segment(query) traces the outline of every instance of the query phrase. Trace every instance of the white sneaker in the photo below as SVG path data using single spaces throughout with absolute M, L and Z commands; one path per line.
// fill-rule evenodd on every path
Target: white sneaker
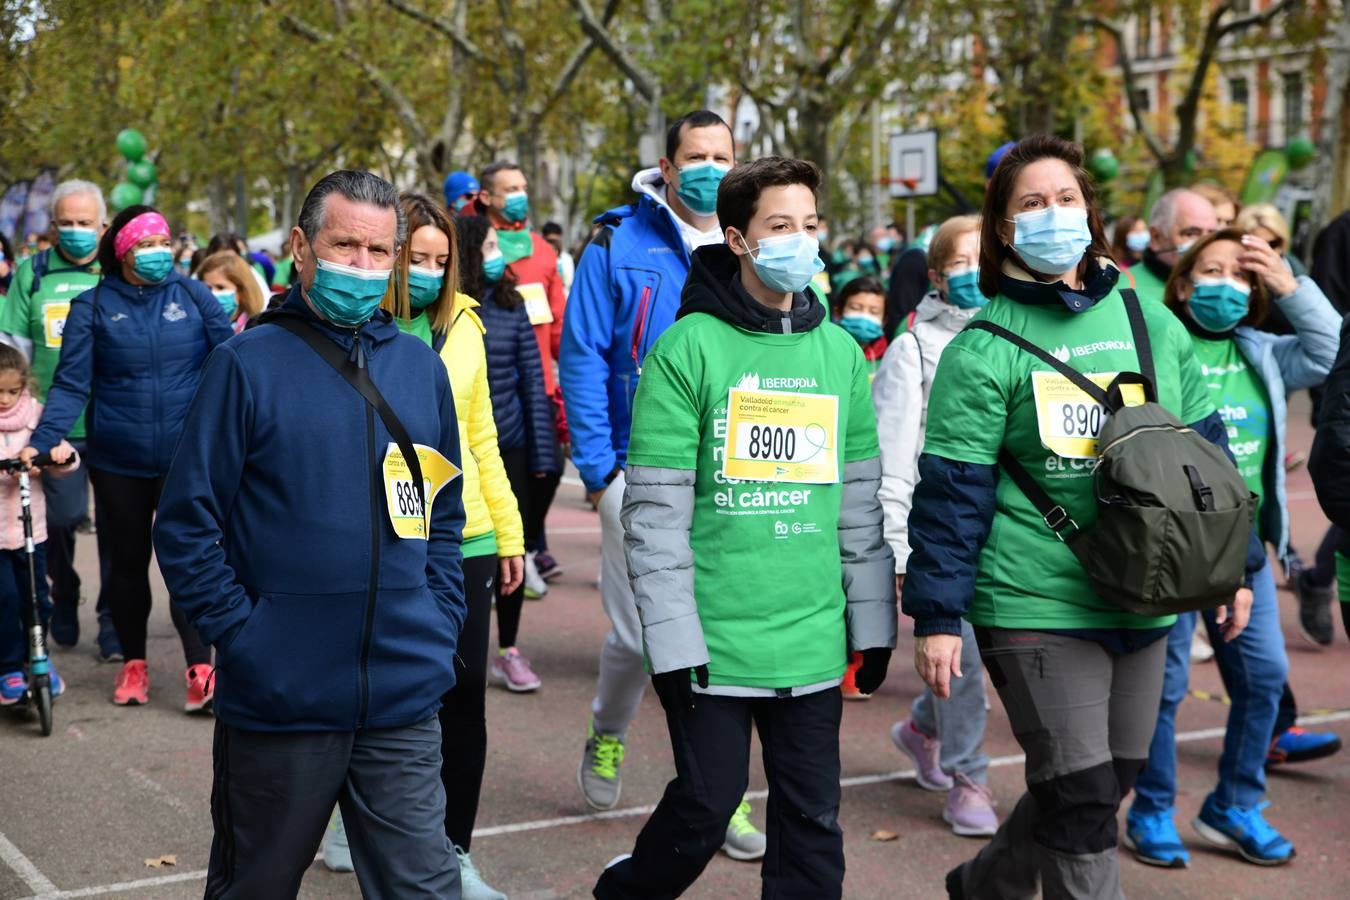
M 527 599 L 541 599 L 548 591 L 548 585 L 540 575 L 536 566 L 534 552 L 527 552 L 524 565 L 524 594 Z
M 460 872 L 462 896 L 463 900 L 507 900 L 507 896 L 486 884 L 470 858 L 470 854 L 456 845 L 454 849 L 458 860 Z
M 351 873 L 354 869 L 344 825 L 339 808 L 335 808 L 332 814 L 324 842 L 323 853 L 324 864 L 330 871 Z
M 1201 633 L 1198 627 L 1196 631 L 1193 635 L 1190 651 L 1190 657 L 1193 662 L 1209 662 L 1214 656 L 1215 652 L 1212 647 Z

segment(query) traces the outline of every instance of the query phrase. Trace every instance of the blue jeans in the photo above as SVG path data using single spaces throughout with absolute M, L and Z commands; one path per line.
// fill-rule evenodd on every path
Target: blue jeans
M 1174 806 L 1176 790 L 1176 711 L 1187 692 L 1190 661 L 1189 652 L 1197 615 L 1202 615 L 1232 702 L 1218 767 L 1219 779 L 1213 796 L 1221 806 L 1256 807 L 1266 793 L 1265 761 L 1288 669 L 1272 570 L 1268 563 L 1256 574 L 1252 587 L 1254 598 L 1249 625 L 1231 644 L 1222 640 L 1213 610 L 1181 615 L 1169 638 L 1162 702 L 1146 768 L 1136 781 L 1133 811 L 1145 814 L 1168 812 Z
M 989 759 L 981 748 L 987 718 L 984 673 L 973 627 L 962 619 L 961 678 L 951 678 L 951 696 L 945 700 L 938 700 L 929 689 L 925 689 L 913 702 L 911 714 L 913 723 L 924 734 L 935 736 L 940 742 L 940 766 L 947 775 L 962 773 L 978 784 L 986 784 Z
M 24 669 L 28 660 L 28 632 L 30 621 L 28 600 L 30 588 L 27 555 L 23 549 L 0 550 L 0 675 L 6 674 Z M 36 545 L 34 558 L 39 616 L 45 628 L 50 620 L 52 608 L 49 598 L 45 564 L 46 542 Z

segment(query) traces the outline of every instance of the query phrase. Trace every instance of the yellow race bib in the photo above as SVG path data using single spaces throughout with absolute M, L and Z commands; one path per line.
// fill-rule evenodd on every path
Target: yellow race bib
M 1063 375 L 1049 371 L 1034 371 L 1032 375 L 1034 395 L 1040 439 L 1045 448 L 1063 458 L 1091 460 L 1098 457 L 1098 438 L 1103 424 L 1109 416 L 1109 411 Z M 1127 406 L 1141 405 L 1145 398 L 1140 385 L 1129 384 L 1120 386 Z M 1085 377 L 1105 390 L 1119 373 L 1084 373 Z
M 539 283 L 517 285 L 517 290 L 524 302 L 525 307 L 531 325 L 540 325 L 553 323 L 554 319 L 548 300 L 544 285 Z
M 462 472 L 435 449 L 421 444 L 413 444 L 422 470 L 424 491 L 427 501 L 427 509 L 423 510 L 410 470 L 398 445 L 392 441 L 388 446 L 382 466 L 388 513 L 394 531 L 399 538 L 426 540 L 429 530 L 430 510 L 438 493 Z
M 727 427 L 723 457 L 723 475 L 730 479 L 817 484 L 830 484 L 839 482 L 837 430 L 839 397 L 830 395 L 731 388 L 729 392 Z
M 70 301 L 46 303 L 43 307 L 43 321 L 45 344 L 47 348 L 57 349 L 61 347 L 64 328 L 70 309 Z

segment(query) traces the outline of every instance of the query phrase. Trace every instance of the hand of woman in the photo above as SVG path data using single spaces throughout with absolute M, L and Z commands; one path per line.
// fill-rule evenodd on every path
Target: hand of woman
M 959 635 L 936 634 L 915 638 L 915 668 L 922 679 L 938 699 L 947 699 L 950 695 L 950 678 L 962 676 L 960 662 L 962 639 Z
M 51 448 L 50 455 L 53 462 L 59 465 L 67 463 L 73 456 L 75 452 L 73 447 L 64 439 Z
M 521 585 L 524 575 L 524 556 L 519 556 L 500 558 L 499 565 L 499 581 L 502 595 L 509 595 L 515 592 Z
M 1253 601 L 1253 591 L 1248 588 L 1241 588 L 1236 593 L 1232 605 L 1221 607 L 1217 610 L 1216 620 L 1224 637 L 1225 642 L 1231 642 L 1236 639 L 1249 623 Z
M 1242 240 L 1243 251 L 1238 260 L 1240 266 L 1254 274 L 1275 298 L 1288 296 L 1296 291 L 1298 286 L 1297 280 L 1286 266 L 1280 255 L 1265 241 L 1253 235 L 1243 235 Z

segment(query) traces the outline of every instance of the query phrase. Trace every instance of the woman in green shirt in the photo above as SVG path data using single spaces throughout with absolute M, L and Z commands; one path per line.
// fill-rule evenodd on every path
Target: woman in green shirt
M 1027 792 L 984 850 L 946 876 L 947 893 L 956 898 L 1025 897 L 1104 898 L 1120 897 L 1115 813 L 1145 761 L 1161 693 L 1167 634 L 1176 617 L 1146 618 L 1115 607 L 1097 595 L 1077 559 L 1011 478 L 1000 477 L 1000 454 L 1008 454 L 1085 529 L 1095 522 L 1092 470 L 1104 409 L 1038 357 L 989 332 L 967 328 L 946 347 L 933 380 L 925 442 L 909 523 L 911 549 L 901 603 L 915 619 L 916 669 L 939 698 L 949 696 L 951 677 L 960 677 L 961 618 L 974 625 L 981 656 L 1026 756 Z M 1080 147 L 1053 136 L 1025 138 L 1003 156 L 986 191 L 980 247 L 980 288 L 991 302 L 978 317 L 1016 334 L 1102 384 L 1142 366 Z M 1141 312 L 1151 347 L 1157 400 L 1167 410 L 1221 446 L 1226 439 L 1184 329 L 1162 305 L 1148 304 Z M 1242 589 L 1228 636 L 1241 628 L 1250 592 Z

